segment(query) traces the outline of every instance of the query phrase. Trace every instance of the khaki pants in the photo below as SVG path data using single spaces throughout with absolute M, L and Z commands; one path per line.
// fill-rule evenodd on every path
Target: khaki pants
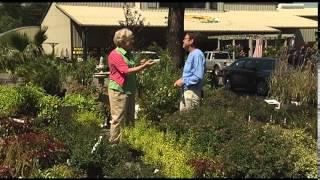
M 108 89 L 110 106 L 111 114 L 110 131 L 110 135 L 109 142 L 112 143 L 119 143 L 121 140 L 121 128 L 125 125 L 133 125 L 134 121 L 135 105 L 135 95 L 133 94 L 127 94 L 110 89 Z
M 180 104 L 180 111 L 185 111 L 193 108 L 200 105 L 201 97 L 201 89 L 199 90 L 187 90 L 183 92 L 181 97 Z

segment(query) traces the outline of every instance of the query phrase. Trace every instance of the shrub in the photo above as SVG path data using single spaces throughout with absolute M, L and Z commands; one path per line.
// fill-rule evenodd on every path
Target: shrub
M 38 119 L 43 123 L 47 125 L 49 124 L 58 125 L 59 121 L 59 114 L 60 114 L 59 110 L 61 106 L 61 101 L 58 97 L 47 95 L 49 96 L 44 96 L 44 97 L 40 99 L 39 107 L 40 109 L 38 114 L 37 115 Z
M 140 113 L 138 113 L 138 116 L 145 116 L 149 119 L 158 121 L 160 119 L 166 114 L 171 113 L 178 110 L 179 104 L 179 90 L 173 86 L 174 82 L 181 77 L 181 72 L 172 69 L 172 60 L 167 51 L 162 50 L 160 53 L 160 63 L 154 65 L 149 69 L 142 72 L 137 75 L 138 83 L 138 92 L 139 96 L 138 103 L 140 107 Z
M 90 111 L 83 110 L 81 112 L 71 108 L 63 109 L 66 107 L 63 107 L 61 112 L 62 112 L 68 116 L 61 116 L 60 121 L 60 126 L 51 126 L 47 128 L 48 132 L 55 137 L 61 141 L 65 143 L 70 151 L 70 164 L 76 168 L 79 168 L 91 161 L 91 151 L 98 138 L 100 134 L 100 129 L 99 124 L 104 121 L 97 113 Z
M 68 95 L 77 94 L 81 94 L 83 96 L 88 97 L 97 98 L 99 92 L 97 87 L 96 87 L 92 85 L 84 85 L 80 84 L 76 81 L 68 81 L 65 86 L 66 90 L 67 90 L 66 94 Z M 104 92 L 106 92 L 105 90 Z
M 0 86 L 0 118 L 5 117 L 12 116 L 16 115 L 19 109 L 23 103 L 24 99 L 23 98 L 14 88 L 6 86 Z
M 73 79 L 77 81 L 79 83 L 83 85 L 90 85 L 93 79 L 93 75 L 96 70 L 96 66 L 98 63 L 98 61 L 96 59 L 92 58 L 88 58 L 87 60 L 79 62 L 73 62 L 71 69 L 72 69 L 71 73 L 70 73 Z
M 59 165 L 55 165 L 51 168 L 49 168 L 44 170 L 40 170 L 40 169 L 32 174 L 31 177 L 34 178 L 74 178 L 79 176 L 76 171 L 72 167 L 62 164 L 57 164 Z
M 285 59 L 280 59 L 272 76 L 271 76 L 269 97 L 270 96 L 275 98 L 279 101 L 285 104 L 290 103 L 291 100 L 296 100 L 302 103 L 310 104 L 314 106 L 316 105 L 317 93 L 317 79 L 316 68 L 313 67 L 311 63 L 303 67 L 300 67 L 295 69 L 287 65 L 287 57 L 283 58 Z
M 259 110 L 262 104 L 255 102 L 255 99 L 250 100 L 245 97 L 232 100 L 223 100 L 224 96 L 233 97 L 233 95 L 228 93 L 224 95 L 218 89 L 213 97 L 201 107 L 184 113 L 176 113 L 161 120 L 160 125 L 161 129 L 166 132 L 176 132 L 178 138 L 186 139 L 181 143 L 190 145 L 190 151 L 207 157 L 215 162 L 210 164 L 210 160 L 203 160 L 204 158 L 198 158 L 188 163 L 195 164 L 201 167 L 196 168 L 196 172 L 206 172 L 202 169 L 206 167 L 208 172 L 204 174 L 210 177 L 215 177 L 222 174 L 226 177 L 314 177 L 317 171 L 316 161 L 315 140 L 307 132 L 300 129 L 286 129 L 282 128 L 278 125 L 270 125 L 263 123 L 259 120 L 248 122 L 248 114 L 242 110 L 247 109 L 252 115 L 262 119 L 269 118 L 268 114 L 264 114 L 260 112 L 256 114 L 254 107 Z M 216 169 L 210 173 L 210 167 L 215 166 L 212 164 L 216 164 Z M 147 145 L 143 144 L 143 146 L 149 146 L 152 142 L 147 142 Z M 136 140 L 129 140 L 132 142 L 140 142 Z M 154 139 L 155 135 L 148 134 Z M 300 118 L 306 115 L 299 115 Z M 294 117 L 287 118 L 294 120 Z M 144 137 L 140 133 L 139 137 Z M 283 118 L 284 114 L 278 114 L 281 115 Z
M 3 157 L 1 164 L 2 165 L 13 169 L 11 173 L 14 178 L 20 176 L 25 177 L 29 177 L 31 173 L 35 170 L 39 168 L 47 168 L 58 162 L 64 161 L 67 155 L 65 147 L 63 143 L 57 141 L 51 137 L 44 133 L 38 132 L 27 132 L 29 133 L 24 133 L 14 136 L 10 136 L 4 139 L 4 149 L 3 149 L 5 156 Z
M 100 126 L 98 125 L 103 123 L 103 118 L 96 113 L 98 112 L 88 111 L 83 111 L 76 115 L 76 121 L 81 124 L 84 125 L 96 127 L 98 127 Z M 98 128 L 97 130 L 99 130 Z
M 31 84 L 31 85 L 17 87 L 17 92 L 23 97 L 24 101 L 19 111 L 21 114 L 30 115 L 36 115 L 39 110 L 40 99 L 44 97 L 45 96 L 45 92 L 42 88 L 35 86 Z
M 61 90 L 62 82 L 58 64 L 54 60 L 44 56 L 41 56 L 37 58 L 22 65 L 17 68 L 17 74 L 23 78 L 26 83 L 30 82 L 35 85 L 39 86 L 45 89 L 45 91 L 51 95 L 56 95 L 60 94 Z
M 66 95 L 64 99 L 63 100 L 63 105 L 66 106 L 75 106 L 79 111 L 83 111 L 84 110 L 97 112 L 97 104 L 94 99 L 90 98 L 91 97 L 86 97 L 79 94 L 73 94 L 71 95 Z
M 144 120 L 136 123 L 135 127 L 130 128 L 126 128 L 124 131 L 125 141 L 133 146 L 134 148 L 142 150 L 145 154 L 143 158 L 144 163 L 151 164 L 156 167 L 162 172 L 165 177 L 177 178 L 178 177 L 193 177 L 194 173 L 193 169 L 187 165 L 188 160 L 193 156 L 190 153 L 188 145 L 176 143 L 176 138 L 174 134 L 169 133 L 165 134 L 149 124 Z
M 277 126 L 272 126 L 268 125 L 251 127 L 242 136 L 234 137 L 221 150 L 221 155 L 225 164 L 225 175 L 229 177 L 284 177 L 299 178 L 304 177 L 313 178 L 317 177 L 316 152 L 313 150 L 316 148 L 316 144 L 312 138 L 299 129 L 285 130 Z

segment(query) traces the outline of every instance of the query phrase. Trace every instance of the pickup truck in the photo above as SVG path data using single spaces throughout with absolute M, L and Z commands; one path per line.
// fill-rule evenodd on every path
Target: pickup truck
M 236 60 L 232 59 L 228 51 L 205 51 L 204 53 L 206 60 L 206 68 L 208 72 L 213 72 L 214 74 L 212 75 L 220 76 L 223 68 L 230 65 L 230 64 Z

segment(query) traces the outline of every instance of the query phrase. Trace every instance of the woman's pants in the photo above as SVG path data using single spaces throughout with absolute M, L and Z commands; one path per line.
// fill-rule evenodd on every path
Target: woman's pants
M 122 137 L 121 128 L 125 125 L 133 125 L 134 121 L 135 105 L 135 95 L 133 94 L 128 94 L 110 89 L 108 89 L 111 114 L 112 118 L 110 124 L 110 135 L 109 142 L 113 144 L 118 143 L 121 141 L 121 135 Z

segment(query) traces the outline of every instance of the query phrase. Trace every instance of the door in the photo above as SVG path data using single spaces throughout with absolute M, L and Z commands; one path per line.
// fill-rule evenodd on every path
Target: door
M 256 61 L 251 59 L 247 59 L 243 60 L 238 62 L 240 62 L 238 66 L 234 70 L 232 77 L 232 81 L 235 88 L 247 89 L 251 89 L 255 87 L 256 71 Z
M 241 59 L 243 60 L 240 60 L 236 62 L 232 65 L 228 75 L 230 82 L 230 83 L 233 88 L 237 88 L 240 87 L 241 83 L 242 80 L 243 82 L 241 75 L 240 75 L 246 61 L 246 59 Z

